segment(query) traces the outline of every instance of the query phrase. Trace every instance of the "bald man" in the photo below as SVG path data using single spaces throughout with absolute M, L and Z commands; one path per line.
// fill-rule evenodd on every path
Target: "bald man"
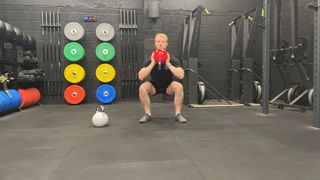
M 156 63 L 152 54 L 150 58 L 144 62 L 143 67 L 138 73 L 139 80 L 143 81 L 139 89 L 139 98 L 145 112 L 145 115 L 138 121 L 141 123 L 145 123 L 151 120 L 150 96 L 153 96 L 160 93 L 169 95 L 174 96 L 175 116 L 175 120 L 181 123 L 185 123 L 188 121 L 181 115 L 181 109 L 183 102 L 184 95 L 183 92 L 183 87 L 181 82 L 184 77 L 184 72 L 178 59 L 168 53 L 169 54 L 168 58 L 165 63 L 161 65 L 160 71 L 157 63 Z M 156 49 L 166 50 L 168 43 L 168 39 L 167 35 L 162 33 L 158 33 L 155 37 L 155 45 Z M 146 78 L 150 76 L 151 80 L 146 81 Z

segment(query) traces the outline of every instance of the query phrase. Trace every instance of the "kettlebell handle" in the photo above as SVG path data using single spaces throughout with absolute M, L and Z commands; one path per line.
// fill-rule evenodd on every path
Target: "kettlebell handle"
M 100 112 L 104 112 L 104 107 L 102 105 L 98 105 L 100 106 L 97 106 L 96 111 Z

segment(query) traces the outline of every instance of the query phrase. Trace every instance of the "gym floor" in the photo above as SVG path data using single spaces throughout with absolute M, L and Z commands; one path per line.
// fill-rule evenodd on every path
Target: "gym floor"
M 0 172 L 1 180 L 61 180 L 65 179 L 74 180 L 128 179 L 133 180 L 197 180 L 201 179 L 242 180 L 319 180 L 320 174 L 320 146 L 319 139 L 320 131 L 312 128 L 312 113 L 308 111 L 304 113 L 288 110 L 271 109 L 273 114 L 269 116 L 260 115 L 260 107 L 246 107 L 203 109 L 195 109 L 184 107 L 184 113 L 190 122 L 186 124 L 179 124 L 173 120 L 173 103 L 163 103 L 153 104 L 153 121 L 143 125 L 137 122 L 143 113 L 138 102 L 122 102 L 105 107 L 110 119 L 109 126 L 102 128 L 94 128 L 91 124 L 91 118 L 97 104 L 87 104 L 78 106 L 42 105 L 28 109 L 21 113 L 14 113 L 0 118 Z

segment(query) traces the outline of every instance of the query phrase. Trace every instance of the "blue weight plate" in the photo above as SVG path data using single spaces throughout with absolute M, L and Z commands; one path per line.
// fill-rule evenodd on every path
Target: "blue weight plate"
M 17 108 L 19 108 L 21 104 L 22 100 L 22 96 L 20 94 L 16 89 L 15 91 L 17 95 L 17 102 L 18 100 L 17 104 Z
M 4 104 L 4 98 L 0 96 L 0 113 L 1 115 L 4 111 L 4 107 L 5 109 Z
M 22 98 L 20 94 L 17 90 L 13 90 L 14 95 L 15 93 L 16 99 L 16 107 L 14 108 L 18 109 L 21 103 L 22 99 Z
M 3 113 L 4 113 L 8 111 L 9 109 L 9 103 L 8 105 L 9 98 L 5 92 L 4 91 L 0 91 L 0 96 L 3 100 L 3 105 L 2 103 L 3 108 L 4 109 L 0 111 Z
M 17 110 L 19 107 L 21 103 L 22 98 L 21 97 L 21 96 L 18 91 L 14 89 L 10 89 L 9 92 L 13 97 L 13 105 L 12 110 Z
M 8 98 L 7 94 L 3 91 L 0 91 L 0 96 L 3 100 L 2 107 L 3 105 L 3 110 L 0 112 L 4 113 L 7 112 L 9 107 L 8 106 Z
M 116 91 L 114 87 L 110 85 L 101 85 L 96 91 L 96 97 L 98 101 L 104 104 L 108 104 L 112 102 L 116 97 Z
M 7 95 L 9 99 L 9 111 L 12 111 L 14 109 L 16 102 L 16 98 L 14 92 L 13 94 L 11 89 L 9 89 L 9 93 L 10 93 L 12 97 L 10 98 L 8 95 L 7 93 Z
M 8 95 L 7 93 L 7 95 L 9 100 L 8 103 L 9 101 L 8 105 L 9 103 L 9 109 L 7 110 L 12 111 L 15 109 L 16 101 L 16 97 L 13 91 L 14 90 L 9 89 L 9 92 L 11 96 L 11 99 Z

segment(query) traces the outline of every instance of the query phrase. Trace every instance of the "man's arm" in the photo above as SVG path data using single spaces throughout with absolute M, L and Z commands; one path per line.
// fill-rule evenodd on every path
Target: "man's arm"
M 171 64 L 170 59 L 170 54 L 168 57 L 168 61 L 167 59 L 166 64 L 168 68 L 175 77 L 181 80 L 184 78 L 184 72 L 183 68 L 179 67 L 176 67 Z
M 170 63 L 167 64 L 169 70 L 171 71 L 174 76 L 181 80 L 184 78 L 184 70 L 180 67 L 175 67 Z
M 142 81 L 147 77 L 148 77 L 156 63 L 153 61 L 152 60 L 148 66 L 141 69 L 138 73 L 138 77 L 140 81 Z
M 152 70 L 156 63 L 153 56 L 154 56 L 154 53 L 152 53 L 150 59 L 151 61 L 149 65 L 146 65 L 145 63 L 145 67 L 141 69 L 138 73 L 138 77 L 140 81 L 142 81 L 147 77 L 149 76 Z

